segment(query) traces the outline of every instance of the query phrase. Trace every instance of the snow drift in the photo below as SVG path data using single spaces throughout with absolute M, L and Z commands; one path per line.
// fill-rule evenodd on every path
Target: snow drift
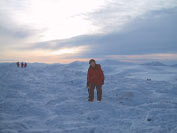
M 25 69 L 17 68 L 14 63 L 0 63 L 0 133 L 176 133 L 177 131 L 177 68 L 164 65 L 140 65 L 115 62 L 110 61 L 108 65 L 102 60 L 101 64 L 105 74 L 105 84 L 103 87 L 103 101 L 100 103 L 96 101 L 92 103 L 87 101 L 88 95 L 86 85 L 86 81 L 88 64 L 84 62 L 74 62 L 70 64 L 40 64 L 36 63 L 27 65 L 29 66 Z M 147 78 L 151 78 L 151 81 L 147 81 Z

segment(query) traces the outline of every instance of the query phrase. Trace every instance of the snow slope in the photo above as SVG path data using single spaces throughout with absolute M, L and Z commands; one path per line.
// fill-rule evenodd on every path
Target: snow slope
M 16 65 L 12 63 L 0 63 L 0 133 L 177 133 L 177 67 L 161 66 L 141 65 L 121 63 L 106 64 L 103 60 L 101 64 L 104 71 L 106 79 L 103 88 L 103 101 L 99 102 L 95 101 L 91 103 L 87 101 L 88 95 L 86 85 L 86 80 L 88 64 L 84 62 L 74 62 L 70 64 L 28 64 L 27 69 L 16 68 Z M 151 81 L 147 81 L 146 78 L 151 78 Z

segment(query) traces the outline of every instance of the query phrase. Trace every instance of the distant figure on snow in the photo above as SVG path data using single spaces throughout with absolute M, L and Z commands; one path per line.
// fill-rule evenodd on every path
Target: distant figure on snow
M 24 63 L 22 61 L 21 63 L 21 68 L 25 67 L 24 66 Z
M 88 69 L 87 78 L 87 85 L 89 92 L 89 97 L 88 101 L 92 102 L 93 100 L 94 102 L 94 90 L 96 86 L 97 92 L 97 100 L 100 101 L 102 100 L 102 86 L 104 83 L 104 73 L 101 68 L 101 65 L 100 64 L 96 64 L 96 61 L 93 59 L 92 58 L 89 62 L 90 66 Z
M 27 67 L 27 63 L 25 61 L 24 66 L 25 69 Z
M 18 61 L 16 64 L 18 68 L 20 64 L 20 63 Z

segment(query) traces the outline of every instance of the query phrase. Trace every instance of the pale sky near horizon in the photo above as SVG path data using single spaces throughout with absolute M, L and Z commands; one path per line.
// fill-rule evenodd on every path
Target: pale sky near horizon
M 58 63 L 68 63 L 76 60 L 85 61 L 89 60 L 90 58 L 94 58 L 98 60 L 105 59 L 115 59 L 123 61 L 135 62 L 139 62 L 155 60 L 177 62 L 177 0 L 98 0 L 0 0 L 0 62 L 24 61 L 31 62 Z

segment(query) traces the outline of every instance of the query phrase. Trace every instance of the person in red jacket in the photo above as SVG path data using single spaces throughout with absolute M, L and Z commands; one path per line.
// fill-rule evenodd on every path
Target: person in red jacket
M 24 63 L 22 61 L 21 63 L 21 68 L 25 67 L 24 66 Z
M 16 64 L 18 68 L 20 64 L 19 63 L 18 61 Z
M 25 61 L 24 66 L 25 69 L 27 67 L 27 63 Z
M 96 61 L 93 59 L 92 58 L 89 62 L 90 66 L 88 70 L 87 77 L 87 86 L 89 90 L 89 97 L 88 101 L 94 101 L 94 90 L 96 86 L 97 92 L 97 100 L 100 101 L 102 100 L 102 86 L 104 83 L 104 73 L 102 69 L 101 70 L 101 66 L 100 64 L 96 64 Z

